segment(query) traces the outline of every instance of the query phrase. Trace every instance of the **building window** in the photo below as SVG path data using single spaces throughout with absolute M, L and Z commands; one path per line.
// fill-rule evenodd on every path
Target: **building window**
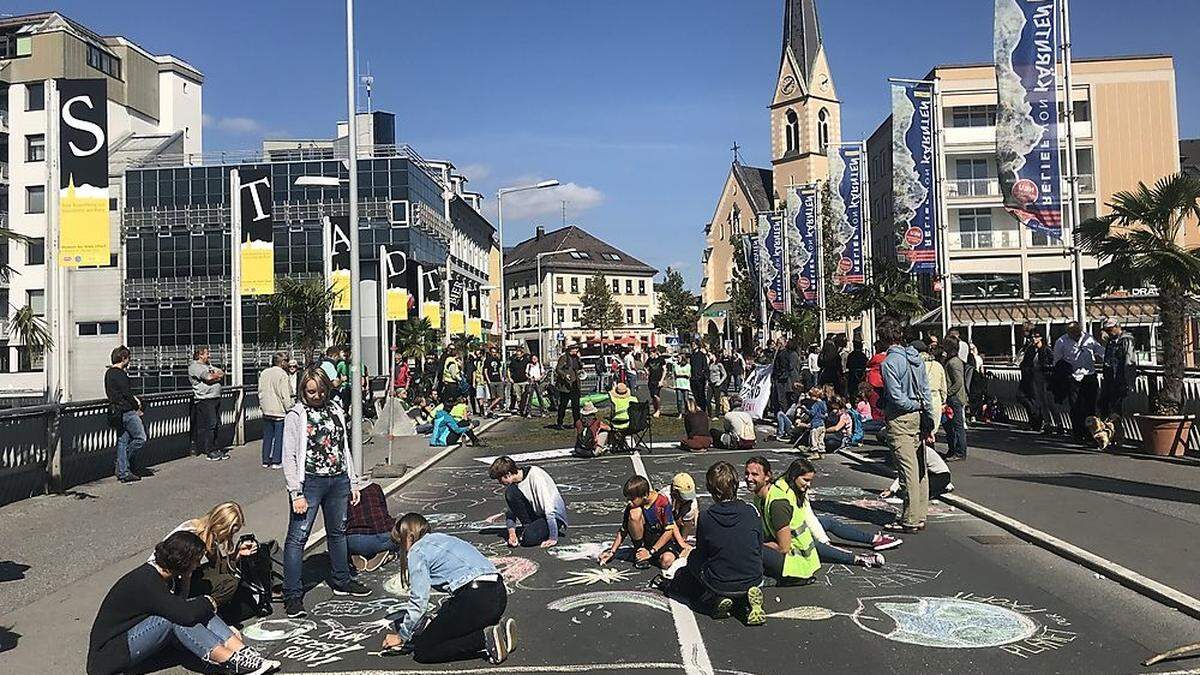
M 562 275 L 555 277 L 555 284 L 556 292 L 560 293 L 564 292 L 564 284 Z
M 952 108 L 950 126 L 959 128 L 968 127 L 991 127 L 996 125 L 997 105 L 975 105 L 973 106 L 961 106 Z
M 570 292 L 574 294 L 578 294 L 579 290 L 578 277 L 572 276 L 570 279 Z
M 573 307 L 571 311 L 571 318 L 572 322 L 579 322 L 580 311 L 578 307 Z
M 573 251 L 569 254 L 573 259 L 584 260 L 591 259 L 590 253 L 585 251 Z
M 626 309 L 626 324 L 633 324 L 633 309 Z
M 40 214 L 45 213 L 45 185 L 39 185 L 35 186 L 26 186 L 26 206 L 25 213 L 30 214 Z
M 615 253 L 606 252 L 601 255 L 603 259 L 616 262 L 622 259 L 620 255 Z
M 959 209 L 958 219 L 960 247 L 964 249 L 978 249 L 993 248 L 995 243 L 993 239 L 991 210 L 987 208 L 972 209 Z
M 827 109 L 822 108 L 818 114 L 818 138 L 819 148 L 818 152 L 822 154 L 827 154 L 828 147 L 830 142 L 829 119 L 829 114 Z
M 41 265 L 45 264 L 45 238 L 34 238 L 25 243 L 26 261 L 25 265 Z
M 556 311 L 556 321 L 557 325 L 561 325 L 564 321 L 565 317 L 565 310 L 562 308 L 556 308 L 555 313 Z
M 1022 283 L 1021 274 L 983 273 L 985 274 L 954 274 L 952 281 L 952 293 L 954 299 L 1009 299 L 1022 297 Z
M 39 82 L 26 84 L 26 111 L 40 111 L 45 109 L 45 96 L 44 83 Z
M 26 346 L 16 346 L 17 354 L 18 372 L 40 372 L 44 370 L 44 351 L 35 351 Z
M 646 282 L 644 279 L 638 281 L 638 295 L 646 295 Z
M 1073 287 L 1070 271 L 1057 271 L 1053 272 L 1042 272 L 1030 273 L 1029 280 L 1030 298 L 1065 298 L 1071 296 Z
M 625 295 L 633 295 L 633 283 L 631 279 L 625 279 Z
M 45 292 L 43 289 L 26 290 L 26 303 L 34 315 L 40 317 L 45 316 L 46 311 Z
M 117 57 L 110 54 L 96 46 L 88 44 L 87 61 L 88 65 L 116 79 L 121 79 L 121 60 Z
M 114 335 L 118 334 L 119 328 L 118 322 L 114 321 L 102 321 L 100 322 L 81 322 L 77 323 L 77 334 L 80 336 L 91 336 Z
M 786 112 L 785 119 L 785 155 L 791 155 L 799 152 L 800 142 L 800 137 L 799 118 L 795 111 L 790 109 Z
M 26 162 L 41 162 L 45 160 L 45 134 L 26 135 Z
M 644 308 L 639 311 L 639 324 L 644 325 L 647 323 L 647 312 Z
M 730 225 L 730 230 L 732 235 L 736 235 L 741 233 L 741 217 L 740 208 L 735 204 L 730 213 L 728 221 Z M 723 231 L 721 239 L 725 239 Z
M 615 295 L 620 293 L 620 285 L 618 279 L 612 279 L 612 291 Z

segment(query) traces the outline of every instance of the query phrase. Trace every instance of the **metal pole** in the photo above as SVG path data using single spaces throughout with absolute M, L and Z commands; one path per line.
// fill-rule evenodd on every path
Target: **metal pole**
M 51 349 L 42 354 L 46 385 L 46 402 L 54 403 L 61 394 L 62 400 L 68 400 L 67 382 L 69 378 L 65 366 L 65 354 L 68 350 L 64 328 L 67 305 L 65 276 L 61 259 L 60 194 L 61 177 L 60 150 L 60 126 L 61 104 L 56 80 L 51 79 L 45 83 L 46 99 L 45 110 L 48 142 L 46 156 L 49 167 L 45 183 L 47 226 L 50 253 L 46 260 L 46 309 L 48 328 L 54 343 Z M 33 361 L 33 350 L 26 345 L 30 361 Z M 8 307 L 3 307 L 4 317 L 8 312 Z
M 815 186 L 814 207 L 815 212 L 813 220 L 816 228 L 815 238 L 816 242 L 817 264 L 817 293 L 819 328 L 819 336 L 818 343 L 823 345 L 827 335 L 826 289 L 824 235 L 822 203 L 823 205 L 823 189 L 820 182 L 812 184 Z
M 358 213 L 358 202 L 356 96 L 357 87 L 354 58 L 354 21 L 353 0 L 346 0 L 346 47 L 348 131 L 349 191 L 350 286 L 351 314 L 350 338 L 351 434 L 351 452 L 356 471 L 361 477 L 363 466 L 363 448 L 362 373 L 361 334 L 362 300 L 360 296 L 360 245 Z
M 1073 297 L 1075 318 L 1083 330 L 1087 332 L 1086 293 L 1084 282 L 1082 254 L 1077 235 L 1081 219 L 1078 185 L 1076 146 L 1074 131 L 1074 120 L 1072 78 L 1072 55 L 1069 10 L 1069 0 L 1061 0 L 1061 29 L 1065 94 L 1064 103 L 1066 123 L 1067 147 L 1067 166 L 1070 202 L 1071 224 L 1071 242 L 1073 273 Z
M 241 261 L 240 257 L 242 224 L 241 219 L 241 192 L 240 173 L 238 169 L 230 169 L 230 209 L 231 283 L 230 287 L 231 317 L 230 369 L 231 385 L 235 387 L 241 386 L 244 381 L 243 372 L 244 366 L 241 291 Z M 234 430 L 234 445 L 238 446 L 244 444 L 244 423 L 237 423 Z
M 498 208 L 498 228 L 500 259 L 500 269 L 499 290 L 500 294 L 499 307 L 499 315 L 497 319 L 500 325 L 500 339 L 501 369 L 502 375 L 507 372 L 507 356 L 506 343 L 507 325 L 505 269 L 504 244 L 504 231 L 503 202 L 504 190 L 499 190 L 497 194 Z
M 391 345 L 388 339 L 389 332 L 388 301 L 388 285 L 390 259 L 385 246 L 379 245 L 379 279 L 378 284 L 380 340 L 379 351 L 381 359 L 380 375 L 387 374 L 389 385 L 385 391 L 390 391 L 391 376 L 394 365 L 394 359 L 389 359 L 389 353 Z
M 861 155 L 860 166 L 860 188 L 862 196 L 862 228 L 861 232 L 864 270 L 864 283 L 873 283 L 873 231 L 869 194 L 869 173 L 867 169 L 868 156 L 865 142 L 860 142 Z M 872 305 L 866 311 L 862 319 L 862 328 L 861 333 L 864 349 L 873 350 L 875 330 L 875 309 Z M 868 356 L 874 351 L 867 351 Z
M 948 212 L 945 197 L 945 163 L 943 133 L 941 122 L 941 101 L 940 78 L 934 78 L 933 83 L 932 113 L 934 129 L 933 139 L 934 145 L 934 192 L 932 197 L 936 200 L 935 209 L 937 220 L 935 244 L 937 248 L 938 272 L 941 281 L 942 327 L 942 336 L 949 332 L 953 321 L 952 306 L 952 276 L 950 268 L 950 256 L 948 242 Z
M 544 311 L 545 307 L 545 286 L 543 283 L 541 273 L 541 254 L 535 255 L 536 273 L 535 271 L 539 291 L 538 336 L 539 359 L 545 359 L 544 331 L 545 327 Z

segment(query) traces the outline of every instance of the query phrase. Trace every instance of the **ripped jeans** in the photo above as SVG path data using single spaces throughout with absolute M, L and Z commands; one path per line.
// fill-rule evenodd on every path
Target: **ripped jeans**
M 183 626 L 175 624 L 160 616 L 150 616 L 129 629 L 126 635 L 130 656 L 130 666 L 135 666 L 162 650 L 171 642 L 177 643 L 197 657 L 204 659 L 217 647 L 225 643 L 233 634 L 229 627 L 218 617 L 214 616 L 205 624 L 198 624 L 194 626 Z
M 336 588 L 342 588 L 350 581 L 346 535 L 346 526 L 351 490 L 350 480 L 346 473 L 332 476 L 306 474 L 301 490 L 308 505 L 307 513 L 300 515 L 293 512 L 289 499 L 289 523 L 284 548 L 284 571 L 283 594 L 285 599 L 300 598 L 303 594 L 302 570 L 304 550 L 319 508 L 322 512 L 325 526 L 327 546 L 332 570 L 329 584 Z

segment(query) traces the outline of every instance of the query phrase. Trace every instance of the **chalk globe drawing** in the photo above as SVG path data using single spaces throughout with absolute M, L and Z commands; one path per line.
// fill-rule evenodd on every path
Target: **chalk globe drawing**
M 904 596 L 884 596 L 859 599 L 857 608 L 850 617 L 861 629 L 893 641 L 927 647 L 958 649 L 971 649 L 995 647 L 1020 641 L 1032 636 L 1038 631 L 1038 624 L 1026 616 L 1007 608 L 956 598 Z M 890 625 L 890 631 L 883 628 Z
M 245 626 L 242 632 L 245 637 L 251 640 L 260 642 L 285 640 L 303 634 L 318 627 L 312 620 L 282 618 L 284 619 L 267 619 Z

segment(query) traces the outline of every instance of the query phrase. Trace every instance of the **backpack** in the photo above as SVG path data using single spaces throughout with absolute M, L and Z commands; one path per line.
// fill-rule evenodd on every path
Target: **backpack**
M 848 411 L 852 421 L 852 428 L 848 440 L 850 445 L 857 445 L 861 444 L 865 434 L 864 426 L 862 417 L 857 410 L 851 409 Z
M 602 454 L 602 450 L 598 442 L 597 434 L 601 427 L 599 420 L 592 420 L 591 423 L 581 423 L 577 433 L 573 453 L 574 456 L 584 458 L 592 458 Z

